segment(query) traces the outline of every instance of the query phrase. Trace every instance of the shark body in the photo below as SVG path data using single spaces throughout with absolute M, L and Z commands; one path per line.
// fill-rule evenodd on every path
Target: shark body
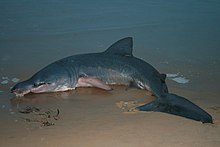
M 136 108 L 141 111 L 155 111 L 168 113 L 188 118 L 205 123 L 212 123 L 213 121 L 211 115 L 196 105 L 185 98 L 168 92 L 168 89 L 165 81 L 166 77 L 166 74 L 161 74 L 152 66 L 143 60 L 140 59 L 133 56 L 132 52 L 133 48 L 133 42 L 131 36 L 118 41 L 109 47 L 106 51 L 99 53 L 94 53 L 75 55 L 59 60 L 47 66 L 35 74 L 29 79 L 15 85 L 11 90 L 17 96 L 23 96 L 29 93 L 36 93 L 51 92 L 72 90 L 78 87 L 95 87 L 107 90 L 111 90 L 110 85 L 114 85 L 114 84 L 130 86 L 150 91 L 157 98 L 151 102 Z

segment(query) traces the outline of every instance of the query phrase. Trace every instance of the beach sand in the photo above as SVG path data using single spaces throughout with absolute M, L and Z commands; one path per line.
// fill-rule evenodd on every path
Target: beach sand
M 166 81 L 170 92 L 183 96 L 195 103 L 211 114 L 214 119 L 214 124 L 206 124 L 181 117 L 163 113 L 153 112 L 128 112 L 127 105 L 130 107 L 149 102 L 154 99 L 148 91 L 127 88 L 122 86 L 115 86 L 113 91 L 108 92 L 94 88 L 80 88 L 75 91 L 28 95 L 18 100 L 14 95 L 10 93 L 10 89 L 15 83 L 11 81 L 14 77 L 23 81 L 47 64 L 62 57 L 56 51 L 47 54 L 47 56 L 39 51 L 32 57 L 34 50 L 27 52 L 22 52 L 25 54 L 8 53 L 8 57 L 2 58 L 1 67 L 1 76 L 3 81 L 8 79 L 8 84 L 0 84 L 0 114 L 1 118 L 0 125 L 1 132 L 0 137 L 0 146 L 10 146 L 25 147 L 34 146 L 57 147 L 61 146 L 66 147 L 73 146 L 82 147 L 86 146 L 93 147 L 109 147 L 113 146 L 122 147 L 126 146 L 130 147 L 137 146 L 159 146 L 168 147 L 172 146 L 201 147 L 206 146 L 218 147 L 220 143 L 220 105 L 218 85 L 219 81 L 218 75 L 219 71 L 219 60 L 215 59 L 216 63 L 214 65 L 213 60 L 208 60 L 201 62 L 196 59 L 188 57 L 186 58 L 191 60 L 180 59 L 183 57 L 177 55 L 169 57 L 165 54 L 161 54 L 160 49 L 154 50 L 141 50 L 137 45 L 137 49 L 134 50 L 137 57 L 141 57 L 146 56 L 144 60 L 149 61 L 162 73 L 170 73 L 188 79 L 189 83 L 178 83 L 168 78 Z M 50 112 L 50 118 L 46 118 L 37 112 L 26 114 L 18 112 L 28 107 L 40 109 L 43 113 Z M 56 121 L 53 117 L 57 115 L 57 109 L 60 111 Z M 100 32 L 105 36 L 108 32 Z M 111 43 L 107 43 L 99 48 L 106 46 Z M 41 57 L 40 63 L 37 58 Z M 66 50 L 68 56 L 68 52 L 73 52 Z M 156 55 L 159 58 L 155 59 Z
M 113 86 L 114 90 L 109 92 L 94 88 L 79 88 L 75 91 L 29 95 L 24 98 L 12 98 L 12 94 L 1 93 L 1 120 L 0 124 L 1 128 L 0 141 L 0 146 L 45 146 L 52 147 L 67 146 L 65 147 L 74 146 L 106 147 L 115 146 L 122 147 L 127 146 L 131 147 L 136 146 L 163 146 L 167 147 L 172 146 L 199 146 L 203 147 L 210 146 L 219 146 L 220 140 L 220 108 L 218 104 L 214 104 L 206 103 L 207 100 L 199 99 L 190 99 L 190 97 L 196 98 L 201 96 L 200 94 L 190 91 L 185 88 L 176 88 L 170 89 L 173 91 L 188 98 L 209 112 L 214 117 L 214 124 L 206 124 L 181 117 L 163 113 L 153 112 L 137 112 L 129 111 L 126 106 L 135 106 L 152 101 L 154 98 L 150 93 L 143 90 L 129 89 L 123 86 Z M 28 107 L 41 109 L 41 113 L 51 111 L 51 117 L 45 119 L 53 125 L 46 126 L 40 121 L 44 121 L 45 117 L 36 112 L 25 114 L 20 112 Z M 6 105 L 11 97 L 10 105 Z M 203 94 L 203 97 L 209 96 L 207 92 L 207 95 Z M 57 116 L 55 120 L 52 116 Z M 59 114 L 56 113 L 58 108 Z
M 220 94 L 219 90 L 220 76 L 220 49 L 220 32 L 219 27 L 220 5 L 219 1 L 193 1 L 189 0 L 181 1 L 153 1 L 149 0 L 143 1 L 114 0 L 108 1 L 97 0 L 93 1 L 75 1 L 67 2 L 54 0 L 54 3 L 37 1 L 32 2 L 11 0 L 0 2 L 1 19 L 0 24 L 0 122 L 0 146 L 13 147 L 120 147 L 205 147 L 220 147 Z M 39 94 L 31 94 L 17 100 L 10 90 L 18 80 L 22 81 L 27 79 L 42 68 L 56 60 L 75 54 L 99 52 L 103 51 L 116 41 L 127 36 L 134 37 L 134 56 L 142 59 L 154 66 L 159 72 L 168 74 L 172 77 L 166 79 L 169 91 L 184 97 L 193 102 L 211 114 L 214 120 L 214 124 L 206 124 L 181 117 L 157 112 L 134 112 L 132 107 L 152 101 L 154 97 L 147 91 L 119 86 L 113 86 L 114 90 L 108 92 L 94 88 L 79 88 L 74 91 Z
M 125 105 L 132 106 L 149 102 L 154 99 L 148 91 L 127 88 L 122 86 L 115 86 L 113 91 L 108 92 L 94 88 L 80 88 L 75 91 L 40 94 L 32 94 L 20 99 L 16 99 L 14 95 L 10 93 L 10 89 L 15 83 L 11 80 L 14 78 L 24 80 L 46 65 L 60 58 L 67 56 L 72 52 L 75 54 L 86 51 L 67 50 L 63 49 L 60 55 L 57 49 L 53 52 L 43 50 L 39 51 L 31 50 L 27 52 L 20 50 L 23 54 L 18 54 L 11 52 L 6 52 L 8 56 L 2 57 L 1 68 L 1 81 L 8 80 L 8 84 L 0 84 L 0 127 L 1 131 L 0 138 L 0 146 L 10 146 L 25 147 L 34 146 L 57 147 L 61 146 L 66 147 L 73 146 L 82 147 L 86 146 L 93 147 L 110 147 L 115 146 L 119 147 L 148 146 L 159 146 L 168 147 L 172 146 L 201 147 L 208 147 L 206 146 L 218 147 L 220 143 L 220 110 L 219 87 L 219 60 L 214 58 L 213 60 L 198 60 L 193 57 L 187 56 L 187 60 L 183 58 L 180 54 L 169 55 L 166 53 L 162 54 L 162 49 L 152 50 L 138 47 L 141 43 L 137 44 L 134 51 L 135 56 L 143 58 L 154 66 L 162 73 L 170 73 L 187 79 L 189 83 L 178 83 L 168 78 L 166 81 L 170 92 L 183 96 L 195 103 L 211 114 L 214 119 L 214 124 L 206 124 L 181 117 L 163 113 L 153 112 L 129 112 Z M 23 114 L 18 112 L 28 107 L 41 109 L 44 114 L 49 111 L 51 116 L 45 120 L 45 116 L 41 116 L 37 111 L 29 114 Z M 103 51 L 104 46 L 110 45 L 112 41 L 100 46 Z M 57 109 L 60 111 L 56 121 L 53 117 L 57 115 Z M 101 32 L 104 36 L 110 32 Z M 138 43 L 138 37 L 133 41 Z M 100 35 L 100 32 L 93 32 Z M 65 51 L 67 55 L 62 55 Z M 86 38 L 85 34 L 82 38 Z M 40 56 L 41 60 L 37 60 Z M 92 36 L 89 32 L 87 36 L 91 35 Z

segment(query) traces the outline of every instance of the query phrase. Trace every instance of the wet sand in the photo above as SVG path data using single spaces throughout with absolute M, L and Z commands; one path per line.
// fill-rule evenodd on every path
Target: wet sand
M 134 52 L 135 56 L 143 58 L 154 66 L 162 73 L 167 73 L 183 75 L 184 78 L 189 79 L 189 83 L 183 84 L 167 79 L 166 81 L 171 92 L 185 97 L 204 109 L 212 115 L 214 119 L 214 124 L 205 124 L 177 116 L 162 113 L 152 112 L 127 112 L 127 110 L 119 108 L 121 102 L 133 102 L 138 104 L 148 102 L 153 99 L 148 92 L 142 90 L 132 89 L 128 89 L 125 87 L 114 87 L 113 91 L 107 92 L 102 90 L 91 88 L 81 88 L 74 91 L 59 93 L 28 95 L 24 98 L 20 99 L 15 99 L 14 95 L 10 93 L 10 87 L 16 84 L 10 80 L 16 78 L 24 80 L 46 65 L 56 60 L 68 56 L 70 53 L 75 54 L 88 51 L 77 49 L 71 50 L 64 48 L 58 55 L 59 49 L 52 51 L 48 50 L 30 50 L 27 52 L 25 50 L 20 50 L 21 54 L 6 52 L 6 56 L 1 56 L 1 73 L 0 77 L 8 77 L 9 81 L 7 85 L 0 84 L 0 107 L 1 105 L 0 114 L 1 118 L 0 125 L 1 132 L 0 137 L 0 146 L 15 146 L 19 147 L 32 146 L 78 146 L 88 146 L 92 147 L 115 146 L 121 147 L 126 146 L 163 146 L 167 147 L 174 146 L 198 146 L 203 147 L 210 146 L 217 147 L 220 143 L 220 106 L 218 85 L 219 81 L 219 59 L 215 58 L 211 60 L 204 59 L 202 61 L 195 59 L 196 55 L 192 57 L 188 56 L 184 58 L 180 54 L 170 55 L 166 53 L 162 54 L 163 49 L 146 49 L 147 47 L 140 48 L 141 43 L 137 40 L 141 38 L 136 37 L 134 44 L 136 43 Z M 41 122 L 26 121 L 29 119 L 36 119 L 41 120 L 38 115 L 34 113 L 28 114 L 22 114 L 18 111 L 27 107 L 36 107 L 45 111 L 50 110 L 56 113 L 57 108 L 60 111 L 58 120 L 50 119 L 48 120 L 55 125 L 47 126 L 43 126 Z M 107 43 L 100 44 L 97 51 L 92 50 L 97 43 L 92 44 L 93 39 L 91 39 L 91 52 L 102 51 L 113 42 L 111 38 Z M 101 40 L 98 36 L 106 35 L 110 32 L 93 32 L 97 40 Z M 81 38 L 93 37 L 90 33 L 81 34 Z M 47 51 L 46 55 L 41 53 Z M 123 33 L 123 31 L 115 31 Z
M 67 147 L 71 146 L 82 147 L 132 147 L 136 146 L 191 147 L 218 147 L 220 143 L 220 100 L 219 96 L 220 70 L 219 48 L 220 44 L 219 1 L 194 1 L 186 0 L 182 2 L 178 1 L 154 1 L 148 0 L 140 2 L 123 0 L 111 1 L 75 1 L 68 3 L 55 0 L 53 4 L 49 3 L 10 0 L 0 2 L 1 19 L 0 24 L 0 128 L 0 146 L 28 147 L 33 146 L 57 147 L 62 146 Z M 126 112 L 133 106 L 149 102 L 154 99 L 148 92 L 136 89 L 128 89 L 122 86 L 115 86 L 113 91 L 108 92 L 94 88 L 81 88 L 73 91 L 58 93 L 32 94 L 16 100 L 14 95 L 10 93 L 10 88 L 16 83 L 12 81 L 13 77 L 24 81 L 42 68 L 52 62 L 70 55 L 103 51 L 115 41 L 131 35 L 134 39 L 134 55 L 146 61 L 151 64 L 162 73 L 176 74 L 180 78 L 185 79 L 186 83 L 178 83 L 169 78 L 166 80 L 170 92 L 183 96 L 195 103 L 211 114 L 214 119 L 214 124 L 207 124 L 168 114 L 155 112 Z M 27 114 L 18 112 L 28 108 L 38 108 Z
M 113 86 L 114 90 L 109 92 L 94 88 L 79 88 L 75 91 L 41 94 L 32 94 L 20 99 L 15 98 L 14 95 L 9 93 L 10 86 L 14 84 L 12 81 L 5 85 L 1 85 L 1 90 L 5 91 L 0 93 L 1 99 L 1 120 L 0 124 L 1 128 L 1 133 L 0 138 L 1 146 L 89 146 L 93 147 L 102 146 L 168 146 L 219 146 L 220 134 L 220 115 L 219 99 L 217 99 L 218 92 L 213 89 L 200 91 L 204 86 L 194 88 L 194 79 L 188 75 L 184 75 L 190 79 L 190 82 L 186 84 L 179 84 L 174 81 L 167 79 L 167 83 L 171 92 L 178 94 L 187 98 L 203 108 L 213 116 L 214 120 L 214 124 L 205 124 L 177 116 L 155 112 L 127 112 L 128 109 L 121 106 L 125 102 L 131 102 L 134 106 L 149 102 L 155 98 L 148 92 L 141 90 L 120 86 Z M 35 113 L 27 114 L 21 114 L 19 111 L 29 106 L 38 108 L 44 111 L 49 110 L 55 112 L 59 108 L 59 117 L 57 120 L 51 119 L 48 120 L 55 125 L 45 126 L 40 122 L 27 121 L 27 119 L 37 119 L 41 121 L 40 117 Z M 24 74 L 18 78 L 24 79 L 28 76 Z M 211 82 L 207 80 L 202 79 L 206 82 Z M 172 63 L 171 67 L 176 65 Z M 166 69 L 160 68 L 165 71 Z
M 126 87 L 120 86 L 115 86 L 113 91 L 109 92 L 94 88 L 81 88 L 75 91 L 60 93 L 33 95 L 29 95 L 24 98 L 19 99 L 11 99 L 11 107 L 6 106 L 1 108 L 1 136 L 1 146 L 75 146 L 89 146 L 93 147 L 102 146 L 168 146 L 219 146 L 220 118 L 220 108 L 206 103 L 202 100 L 189 99 L 195 102 L 209 112 L 213 116 L 215 124 L 205 124 L 177 116 L 162 113 L 152 112 L 128 112 L 124 109 L 120 109 L 117 104 L 121 101 L 127 102 L 134 102 L 138 104 L 149 102 L 154 99 L 150 94 L 142 90 L 132 89 L 126 89 Z M 57 120 L 51 119 L 54 125 L 48 126 L 44 126 L 39 122 L 29 122 L 24 120 L 24 118 L 39 118 L 36 113 L 24 114 L 18 112 L 28 106 L 31 107 L 36 107 L 43 110 L 49 110 L 54 111 L 59 108 L 59 117 Z M 187 97 L 195 97 L 200 96 L 196 93 L 182 89 L 174 88 L 173 91 L 176 91 Z M 7 97 L 7 95 L 1 95 L 1 102 L 2 104 L 2 99 Z
M 47 55 L 39 53 L 32 57 L 34 50 L 23 54 L 18 54 L 8 53 L 8 57 L 2 58 L 1 67 L 1 73 L 0 77 L 8 77 L 9 81 L 7 85 L 0 84 L 0 107 L 1 105 L 0 114 L 1 118 L 0 125 L 1 132 L 0 137 L 0 146 L 19 146 L 23 147 L 28 146 L 89 146 L 94 147 L 113 146 L 117 146 L 121 147 L 126 146 L 179 146 L 210 146 L 217 147 L 220 143 L 220 106 L 218 86 L 219 60 L 214 58 L 216 62 L 214 65 L 213 60 L 206 60 L 201 63 L 193 58 L 187 57 L 190 60 L 181 59 L 182 57 L 177 54 L 173 57 L 169 57 L 165 54 L 160 54 L 161 49 L 153 50 L 144 50 L 139 48 L 137 43 L 136 47 L 134 51 L 136 56 L 143 57 L 143 52 L 148 53 L 144 59 L 149 62 L 154 66 L 162 73 L 169 73 L 176 74 L 178 73 L 187 79 L 189 79 L 189 83 L 183 84 L 167 79 L 166 81 L 171 92 L 185 97 L 204 109 L 212 115 L 214 119 L 214 124 L 205 124 L 177 116 L 162 113 L 152 112 L 127 112 L 127 109 L 121 109 L 122 102 L 129 102 L 136 104 L 146 103 L 154 99 L 148 92 L 142 90 L 132 89 L 128 89 L 122 86 L 116 86 L 113 91 L 108 92 L 93 88 L 82 88 L 72 91 L 60 93 L 39 94 L 32 94 L 20 99 L 15 99 L 14 95 L 10 93 L 10 87 L 16 84 L 10 80 L 15 77 L 23 81 L 32 75 L 32 74 L 53 61 L 66 56 L 58 55 L 56 50 Z M 35 107 L 45 111 L 49 110 L 55 113 L 58 108 L 60 112 L 58 120 L 48 119 L 54 125 L 48 126 L 44 126 L 41 121 L 41 117 L 34 113 L 28 114 L 22 114 L 18 111 L 27 107 Z M 95 32 L 93 33 L 106 35 L 109 32 Z M 100 46 L 103 50 L 103 46 L 107 46 L 112 43 L 110 42 Z M 29 119 L 38 119 L 38 122 L 34 121 L 26 121 Z M 87 52 L 79 50 L 73 53 Z M 67 51 L 67 57 L 72 50 Z M 40 63 L 37 58 L 42 57 Z M 153 57 L 158 56 L 157 60 Z M 82 38 L 86 36 L 82 35 Z

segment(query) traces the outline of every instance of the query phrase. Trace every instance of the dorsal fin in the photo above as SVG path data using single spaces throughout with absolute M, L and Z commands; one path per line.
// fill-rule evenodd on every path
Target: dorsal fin
M 114 54 L 124 56 L 133 56 L 132 54 L 133 46 L 133 42 L 132 37 L 127 37 L 125 38 L 124 38 L 116 42 L 109 47 L 104 53 L 110 54 Z

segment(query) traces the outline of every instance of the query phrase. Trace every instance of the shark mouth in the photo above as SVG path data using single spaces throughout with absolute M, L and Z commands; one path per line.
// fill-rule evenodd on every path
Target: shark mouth
M 16 96 L 17 97 L 22 97 L 27 94 L 30 93 L 39 93 L 46 92 L 47 91 L 49 86 L 46 84 L 42 84 L 44 85 L 41 85 L 37 87 L 24 90 L 21 90 L 17 89 L 12 91 L 12 94 L 13 92 Z
M 47 84 L 43 84 L 37 87 L 32 88 L 30 91 L 33 93 L 40 93 L 48 91 L 50 90 L 48 90 L 50 86 Z
M 15 97 L 22 97 L 27 94 L 30 93 L 40 93 L 51 92 L 66 91 L 75 89 L 76 88 L 71 88 L 65 85 L 62 85 L 61 87 L 61 85 L 55 88 L 51 87 L 53 85 L 49 84 L 43 84 L 37 87 L 34 87 L 30 89 L 26 90 L 18 91 L 20 90 L 13 90 L 12 93 L 13 93 L 17 96 Z
M 26 91 L 21 92 L 23 93 L 17 92 L 13 92 L 16 96 L 17 97 L 22 97 L 27 94 L 31 92 L 30 90 L 26 90 Z

